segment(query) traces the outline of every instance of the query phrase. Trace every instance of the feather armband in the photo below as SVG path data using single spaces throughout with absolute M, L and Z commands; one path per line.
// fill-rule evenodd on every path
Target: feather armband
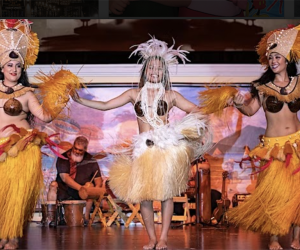
M 199 105 L 203 114 L 215 114 L 219 117 L 222 113 L 224 108 L 228 106 L 228 104 L 229 100 L 233 98 L 238 91 L 238 90 L 233 87 L 227 86 L 222 86 L 224 87 L 217 88 L 211 89 L 213 88 L 208 88 L 207 90 L 200 92 L 199 93 Z
M 40 72 L 34 77 L 40 82 L 36 85 L 38 86 L 38 91 L 37 95 L 41 103 L 44 110 L 51 114 L 52 118 L 56 118 L 69 101 L 69 95 L 84 86 L 78 77 L 70 71 L 65 69 L 61 69 L 53 74 L 48 75 L 42 72 Z

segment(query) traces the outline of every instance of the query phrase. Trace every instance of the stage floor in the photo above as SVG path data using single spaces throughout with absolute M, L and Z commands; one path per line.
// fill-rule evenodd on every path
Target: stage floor
M 124 226 L 111 225 L 113 226 L 105 228 L 99 223 L 94 224 L 90 227 L 72 227 L 60 226 L 56 228 L 43 227 L 35 222 L 31 222 L 25 230 L 25 235 L 19 242 L 20 249 L 43 250 L 49 249 L 53 250 L 58 249 L 86 249 L 84 250 L 95 249 L 115 250 L 124 249 L 141 249 L 146 244 L 148 239 L 145 228 L 140 223 L 134 224 L 133 222 L 127 230 Z M 200 225 L 191 225 L 184 227 L 172 227 L 169 232 L 169 236 L 168 249 L 190 249 L 217 250 L 221 249 L 234 250 L 259 250 L 268 249 L 267 246 L 269 238 L 267 236 L 256 233 L 246 232 L 240 229 L 231 227 L 227 228 L 203 227 Z M 290 236 L 286 236 L 279 239 L 284 249 L 290 249 Z M 161 229 L 161 225 L 157 223 L 156 228 L 158 235 Z

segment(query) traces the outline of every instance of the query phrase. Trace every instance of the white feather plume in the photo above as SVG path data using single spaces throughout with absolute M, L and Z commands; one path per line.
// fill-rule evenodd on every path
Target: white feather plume
M 139 60 L 143 59 L 143 61 L 147 60 L 150 57 L 156 56 L 161 57 L 164 59 L 167 65 L 173 65 L 178 64 L 178 62 L 177 58 L 178 58 L 184 63 L 191 60 L 188 60 L 185 54 L 189 53 L 188 51 L 179 49 L 183 46 L 179 46 L 177 49 L 173 49 L 173 48 L 175 44 L 175 40 L 173 38 L 173 44 L 169 49 L 167 43 L 163 41 L 161 41 L 150 35 L 151 39 L 144 43 L 137 45 L 132 46 L 131 48 L 136 47 L 138 47 L 130 54 L 129 58 L 133 55 L 138 55 L 141 57 Z
M 206 152 L 211 148 L 213 139 L 211 130 L 207 116 L 199 114 L 189 113 L 191 114 L 186 115 L 183 119 L 172 124 L 168 124 L 147 132 L 142 133 L 134 137 L 133 142 L 133 158 L 136 158 L 143 154 L 148 148 L 146 141 L 151 140 L 155 146 L 165 150 L 173 146 L 177 146 L 183 143 L 189 145 L 189 147 L 193 148 L 194 156 L 195 160 Z M 198 137 L 196 140 L 191 139 L 186 137 L 182 132 L 187 129 L 191 129 L 197 131 Z

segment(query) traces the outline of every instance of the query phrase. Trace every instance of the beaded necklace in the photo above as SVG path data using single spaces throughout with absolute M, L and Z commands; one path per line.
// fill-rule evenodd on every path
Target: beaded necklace
M 19 90 L 20 87 L 23 86 L 21 83 L 17 83 L 17 84 L 11 87 L 7 86 L 2 82 L 4 81 L 0 81 L 0 91 L 7 94 L 11 94 L 18 90 Z

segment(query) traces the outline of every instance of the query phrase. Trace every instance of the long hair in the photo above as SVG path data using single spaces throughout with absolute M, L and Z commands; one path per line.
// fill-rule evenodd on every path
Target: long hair
M 27 87 L 31 87 L 31 84 L 29 83 L 28 76 L 26 70 L 24 70 L 24 67 L 21 72 L 21 75 L 18 81 L 20 83 L 24 86 Z M 29 123 L 31 127 L 33 127 L 35 122 L 34 121 L 34 117 L 32 113 L 28 111 L 26 119 L 28 123 Z M 4 80 L 4 75 L 2 71 L 2 68 L 0 68 L 0 80 Z
M 162 63 L 163 71 L 163 75 L 162 82 L 166 90 L 170 90 L 171 88 L 169 70 L 168 72 L 168 67 L 165 61 L 162 57 L 158 56 L 151 56 L 144 62 L 141 71 L 139 84 L 139 88 L 142 88 L 147 80 L 147 68 L 151 61 L 158 60 Z
M 271 81 L 274 81 L 275 77 L 275 74 L 269 66 L 266 71 L 262 74 L 260 78 L 259 78 L 252 82 L 254 83 L 258 83 L 260 85 L 264 85 Z M 297 75 L 297 69 L 296 62 L 290 62 L 286 60 L 288 62 L 287 65 L 286 72 L 287 70 L 288 77 L 293 77 Z M 258 92 L 256 88 L 252 85 L 251 89 L 250 93 L 251 92 L 252 97 L 258 96 Z

